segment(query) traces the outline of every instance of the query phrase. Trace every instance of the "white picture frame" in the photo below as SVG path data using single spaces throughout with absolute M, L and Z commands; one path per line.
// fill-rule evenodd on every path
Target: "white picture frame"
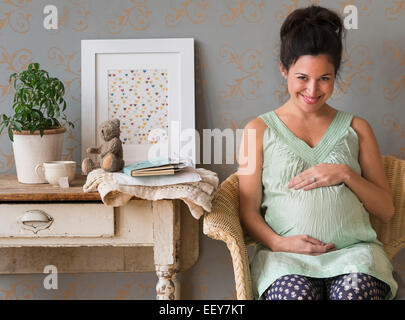
M 167 70 L 167 126 L 168 141 L 167 146 L 146 144 L 123 144 L 125 165 L 151 158 L 151 147 L 160 147 L 160 153 L 155 156 L 167 156 L 173 158 L 187 158 L 195 167 L 196 159 L 195 116 L 194 58 L 194 39 L 190 38 L 173 39 L 124 39 L 102 40 L 81 40 L 81 140 L 82 160 L 89 156 L 86 152 L 87 147 L 98 146 L 103 142 L 99 132 L 99 125 L 113 116 L 109 107 L 109 88 L 111 92 L 111 84 L 108 80 L 108 73 L 112 70 L 134 70 L 140 72 L 141 69 L 150 70 Z

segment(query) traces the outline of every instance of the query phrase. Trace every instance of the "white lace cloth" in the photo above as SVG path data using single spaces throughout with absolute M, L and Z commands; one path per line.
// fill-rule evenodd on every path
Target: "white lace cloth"
M 94 192 L 98 191 L 102 200 L 105 205 L 117 207 L 125 205 L 132 197 L 148 200 L 177 199 L 183 200 L 188 206 L 193 217 L 198 219 L 203 215 L 204 211 L 210 212 L 212 207 L 212 201 L 219 182 L 218 177 L 216 173 L 199 167 L 196 171 L 201 176 L 202 181 L 161 186 L 121 185 L 115 182 L 113 173 L 106 172 L 101 169 L 94 170 L 88 174 L 86 182 L 83 188 L 83 192 Z

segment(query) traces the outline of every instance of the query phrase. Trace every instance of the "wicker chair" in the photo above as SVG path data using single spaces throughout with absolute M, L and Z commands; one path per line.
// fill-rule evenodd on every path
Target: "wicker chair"
M 239 183 L 237 174 L 234 173 L 221 183 L 213 200 L 212 211 L 204 216 L 203 231 L 208 237 L 225 242 L 231 254 L 235 279 L 237 299 L 242 300 L 253 300 L 251 279 L 247 251 L 247 246 L 256 243 L 246 235 L 241 226 L 239 218 Z M 370 215 L 371 222 L 378 236 L 378 238 L 384 245 L 385 250 L 390 260 L 401 248 L 405 247 L 405 161 L 389 156 L 382 156 L 385 170 L 393 195 L 396 210 L 395 215 L 389 223 L 384 224 Z

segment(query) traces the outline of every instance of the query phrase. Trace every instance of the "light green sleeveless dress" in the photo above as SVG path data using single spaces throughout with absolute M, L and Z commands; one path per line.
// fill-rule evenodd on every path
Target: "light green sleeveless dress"
M 282 236 L 309 235 L 325 243 L 334 243 L 338 250 L 317 256 L 272 251 L 263 245 L 257 245 L 251 264 L 251 272 L 255 299 L 260 299 L 265 290 L 279 277 L 290 274 L 295 274 L 317 278 L 326 278 L 349 273 L 362 273 L 370 275 L 387 283 L 392 288 L 385 299 L 393 299 L 397 292 L 398 286 L 392 275 L 393 268 L 370 223 L 369 214 L 355 194 L 344 184 L 318 188 L 307 191 L 290 189 L 287 186 L 289 181 L 300 173 L 320 163 L 346 164 L 361 175 L 361 170 L 358 160 L 359 147 L 357 134 L 351 126 L 353 114 L 338 110 L 333 121 L 319 143 L 313 148 L 293 134 L 273 110 L 259 117 L 268 125 L 263 138 L 263 161 L 262 182 L 263 186 L 262 207 L 265 213 L 265 220 L 274 232 Z

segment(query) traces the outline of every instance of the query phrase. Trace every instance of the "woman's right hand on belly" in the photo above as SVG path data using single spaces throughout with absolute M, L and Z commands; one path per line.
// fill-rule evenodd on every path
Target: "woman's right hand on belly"
M 278 252 L 286 252 L 302 254 L 311 255 L 319 255 L 330 252 L 336 250 L 335 245 L 332 243 L 326 244 L 310 236 L 306 235 L 295 235 L 297 236 L 284 237 L 280 236 L 273 247 L 271 251 Z

